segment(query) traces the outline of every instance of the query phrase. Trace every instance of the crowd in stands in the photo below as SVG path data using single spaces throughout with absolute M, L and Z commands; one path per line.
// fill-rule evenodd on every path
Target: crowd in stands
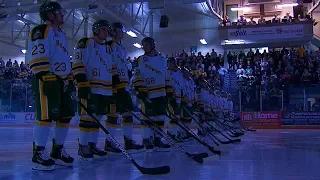
M 310 53 L 302 47 L 297 48 L 293 48 L 271 49 L 269 52 L 265 51 L 260 53 L 258 49 L 255 53 L 251 50 L 245 54 L 242 50 L 239 54 L 232 52 L 234 53 L 229 52 L 227 56 L 229 67 L 229 69 L 236 70 L 239 86 L 240 87 L 246 90 L 244 96 L 252 99 L 252 101 L 257 101 L 261 97 L 259 93 L 255 93 L 257 90 L 263 93 L 262 97 L 270 97 L 265 99 L 269 99 L 272 106 L 279 106 L 279 97 L 281 94 L 281 90 L 283 90 L 284 102 L 287 106 L 289 103 L 289 95 L 288 89 L 290 85 L 298 85 L 307 86 L 313 84 L 318 84 L 320 81 L 320 52 Z M 258 107 L 256 103 L 250 102 L 253 106 Z
M 220 21 L 220 25 L 223 26 L 242 25 L 250 25 L 265 24 L 269 24 L 274 23 L 272 24 L 281 23 L 286 23 L 291 22 L 291 23 L 304 21 L 308 21 L 312 20 L 309 14 L 303 17 L 300 16 L 302 15 L 297 15 L 297 17 L 295 18 L 291 16 L 289 12 L 282 18 L 278 17 L 278 15 L 276 14 L 274 14 L 273 18 L 269 18 L 267 21 L 263 15 L 260 15 L 260 17 L 258 20 L 254 20 L 254 19 L 251 15 L 247 20 L 244 15 L 240 15 L 240 16 L 236 22 L 231 22 L 228 15 L 225 16 L 223 20 Z
M 9 102 L 4 102 L 6 101 L 10 101 L 10 99 L 16 102 L 11 102 L 12 104 L 15 103 L 17 107 L 22 107 L 21 111 L 24 110 L 24 105 L 26 102 L 30 104 L 32 104 L 33 103 L 31 87 L 31 76 L 32 74 L 30 70 L 26 64 L 25 66 L 24 62 L 19 63 L 15 60 L 13 63 L 11 59 L 5 62 L 1 57 L 0 60 L 0 99 L 2 100 L 2 104 L 9 104 Z M 3 106 L 7 109 L 9 107 Z

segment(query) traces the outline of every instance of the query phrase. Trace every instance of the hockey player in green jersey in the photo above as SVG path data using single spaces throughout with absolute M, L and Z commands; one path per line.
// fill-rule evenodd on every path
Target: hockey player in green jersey
M 56 2 L 46 2 L 40 6 L 40 18 L 46 23 L 37 26 L 32 29 L 28 43 L 27 57 L 30 68 L 33 73 L 32 82 L 32 88 L 34 92 L 36 104 L 36 122 L 34 126 L 33 158 L 32 156 L 33 169 L 38 170 L 54 170 L 54 165 L 72 166 L 74 159 L 65 152 L 64 145 L 68 131 L 69 123 L 74 115 L 73 102 L 71 98 L 71 94 L 73 87 L 71 72 L 71 67 L 66 36 L 59 27 L 64 23 L 63 14 L 60 4 Z M 53 141 L 52 150 L 49 157 L 45 149 L 46 144 L 49 136 L 52 121 L 56 121 L 53 133 Z
M 114 136 L 116 132 L 117 121 L 118 117 L 117 113 L 122 114 L 122 128 L 125 145 L 125 150 L 138 150 L 143 148 L 143 145 L 136 144 L 132 137 L 133 129 L 133 118 L 131 114 L 127 111 L 126 107 L 123 106 L 119 103 L 124 102 L 120 99 L 114 98 L 114 104 L 111 105 L 110 110 L 110 114 L 105 124 L 109 132 Z M 123 25 L 117 22 L 112 24 L 112 41 L 109 41 L 108 44 L 112 49 L 112 53 L 113 61 L 117 68 L 117 73 L 121 81 L 124 85 L 125 89 L 128 93 L 130 92 L 129 79 L 127 64 L 126 59 L 127 53 L 125 47 L 120 43 L 124 37 L 125 30 Z M 120 153 L 121 151 L 115 146 L 107 140 L 105 144 L 105 151 Z M 113 89 L 113 95 L 117 98 L 117 89 Z M 132 100 L 131 98 L 124 104 L 132 104 Z M 130 105 L 127 107 L 131 107 L 134 105 Z M 128 109 L 131 110 L 133 109 Z

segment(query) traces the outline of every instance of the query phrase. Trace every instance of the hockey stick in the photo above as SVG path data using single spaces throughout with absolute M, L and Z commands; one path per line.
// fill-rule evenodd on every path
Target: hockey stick
M 207 122 L 205 122 L 205 123 L 217 132 L 230 141 L 234 143 L 235 142 L 241 142 L 241 139 L 231 139 L 220 131 L 218 130 L 213 126 L 209 123 Z M 229 133 L 228 135 L 230 136 Z
M 73 99 L 77 101 L 80 105 L 87 113 L 91 118 L 95 120 L 99 127 L 104 131 L 106 135 L 122 152 L 133 165 L 135 165 L 138 170 L 143 174 L 155 175 L 166 174 L 170 172 L 170 167 L 168 166 L 163 166 L 151 168 L 148 168 L 140 166 L 130 155 L 117 141 L 107 130 L 100 122 L 90 111 L 77 97 L 73 97 Z
M 221 155 L 221 151 L 216 150 L 211 146 L 209 145 L 202 139 L 190 129 L 182 122 L 179 122 L 179 121 L 175 123 L 181 128 L 188 133 L 201 144 L 209 149 L 209 151 L 210 151 L 215 154 L 220 155 Z M 175 118 L 178 119 L 174 114 L 167 109 L 167 110 L 170 114 L 171 115 Z M 166 114 L 167 117 L 171 119 L 171 117 L 170 116 Z
M 227 132 L 228 135 L 232 137 L 238 137 L 245 134 L 237 132 L 234 128 L 232 128 L 229 124 L 229 126 L 225 123 L 230 121 L 227 121 L 225 117 L 217 115 L 217 114 L 213 112 L 209 112 L 208 114 L 215 117 L 215 118 L 219 119 L 223 119 L 224 121 L 225 122 L 215 121 L 216 124 L 220 123 L 219 124 L 219 126 L 224 129 L 227 129 L 223 126 L 225 126 L 229 127 L 231 132 L 234 135 L 231 135 Z M 224 127 L 221 127 L 222 126 Z
M 243 130 L 239 129 L 243 132 L 247 131 L 251 132 L 255 132 L 258 130 L 254 129 L 251 129 L 247 128 L 242 125 L 241 124 L 239 121 L 240 121 L 240 118 L 237 118 L 237 120 L 228 121 L 230 122 L 239 122 L 239 123 L 240 127 L 245 130 Z M 231 117 L 228 118 L 231 119 Z
M 184 107 L 182 107 L 193 120 L 197 123 L 199 127 L 208 132 L 211 138 L 216 145 L 219 146 L 219 145 L 214 139 L 218 140 L 221 144 L 229 144 L 233 142 L 230 141 L 223 141 L 218 138 L 214 135 L 206 128 L 202 125 L 201 124 L 197 119 L 192 116 L 190 111 L 189 111 Z
M 157 133 L 163 137 L 168 141 L 170 145 L 172 145 L 185 154 L 191 159 L 201 164 L 203 163 L 203 158 L 204 158 L 208 157 L 208 153 L 206 153 L 192 154 L 188 152 L 181 146 L 177 144 L 169 137 L 166 134 L 163 130 L 143 113 L 142 110 L 137 107 L 137 108 L 143 116 L 144 116 L 149 120 L 147 121 L 143 120 L 139 118 L 136 114 L 132 113 L 129 109 L 126 109 L 129 113 L 144 125 L 149 127 L 150 128 L 151 128 Z
M 221 124 L 221 121 L 220 123 L 217 119 L 216 121 L 213 122 L 215 123 L 223 129 L 226 130 L 226 125 L 228 127 L 229 127 L 232 134 L 230 134 L 227 130 L 226 133 L 226 134 L 230 136 L 231 137 L 239 137 L 241 135 L 245 135 L 241 133 L 240 135 L 239 133 L 235 131 L 236 132 L 232 132 L 232 127 L 231 127 L 226 124 Z M 219 116 L 215 114 L 209 112 L 209 114 L 217 118 L 219 118 Z M 203 114 L 207 116 L 209 115 L 205 114 Z M 221 119 L 225 119 L 223 118 L 221 117 Z

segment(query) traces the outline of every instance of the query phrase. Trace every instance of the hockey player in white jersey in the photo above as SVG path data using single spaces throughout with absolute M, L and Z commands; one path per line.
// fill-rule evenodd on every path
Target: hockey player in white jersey
M 33 169 L 38 170 L 54 170 L 54 165 L 72 166 L 74 159 L 65 152 L 64 145 L 68 131 L 69 123 L 74 115 L 73 102 L 71 98 L 71 94 L 73 87 L 72 81 L 70 60 L 68 50 L 68 45 L 66 36 L 59 27 L 64 23 L 63 14 L 60 4 L 56 2 L 46 2 L 40 6 L 40 18 L 46 23 L 41 25 L 36 26 L 32 29 L 28 43 L 27 57 L 30 68 L 33 73 L 32 82 L 32 88 L 34 92 L 36 105 L 36 122 L 34 126 L 33 158 L 32 156 Z M 53 141 L 52 150 L 49 158 L 45 148 L 50 132 L 52 121 L 56 121 L 53 133 Z
M 181 105 L 183 108 L 181 108 L 181 120 L 190 128 L 191 128 L 192 118 L 188 113 L 184 108 L 186 108 L 189 112 L 189 113 L 193 113 L 196 111 L 197 105 L 197 101 L 195 91 L 195 85 L 194 81 L 191 77 L 191 74 L 188 69 L 184 68 L 182 68 L 181 71 L 183 75 L 183 81 Z M 186 139 L 192 136 L 189 134 L 182 134 L 182 139 Z
M 72 69 L 76 79 L 78 97 L 87 108 L 98 117 L 100 117 L 107 114 L 107 117 L 110 118 L 110 105 L 114 99 L 112 89 L 117 88 L 117 95 L 122 97 L 121 99 L 116 97 L 117 99 L 121 100 L 121 103 L 126 103 L 129 95 L 125 90 L 124 85 L 121 83 L 118 75 L 116 66 L 113 62 L 111 54 L 112 49 L 106 43 L 106 39 L 110 34 L 111 28 L 108 22 L 104 20 L 98 20 L 93 24 L 92 29 L 94 36 L 91 38 L 84 38 L 79 41 L 74 60 Z M 96 146 L 99 134 L 99 126 L 87 113 L 81 106 L 79 109 L 80 113 L 79 134 L 79 146 L 78 155 L 85 160 L 92 160 L 93 156 L 104 156 L 108 153 L 99 149 Z M 114 132 L 110 131 L 111 135 L 114 135 Z M 107 143 L 112 144 L 108 141 Z
M 121 106 L 121 100 L 117 100 L 119 101 L 114 101 L 110 108 L 111 108 L 110 115 L 107 120 L 105 124 L 109 132 L 115 133 L 117 124 L 118 114 L 122 114 L 122 128 L 123 136 L 125 144 L 125 150 L 139 150 L 145 147 L 142 145 L 136 144 L 132 137 L 133 131 L 133 118 L 131 114 L 127 111 L 126 107 Z M 120 43 L 124 37 L 125 30 L 123 25 L 117 22 L 112 24 L 112 41 L 109 41 L 108 44 L 112 49 L 113 60 L 117 68 L 117 72 L 121 82 L 124 84 L 125 90 L 129 93 L 130 92 L 129 79 L 127 64 L 126 62 L 127 54 L 125 47 Z M 112 146 L 107 141 L 106 145 L 105 150 L 117 153 L 122 152 L 117 148 Z M 114 89 L 113 93 L 116 97 L 116 89 Z M 132 103 L 131 99 L 128 103 Z M 127 107 L 133 107 L 131 105 Z M 133 109 L 128 109 L 131 110 Z
M 199 111 L 200 112 L 199 119 L 200 124 L 203 124 L 206 119 L 203 113 L 208 112 L 209 110 L 209 90 L 207 85 L 207 81 L 201 77 L 199 79 L 198 99 Z M 205 135 L 205 131 L 204 133 L 199 127 L 198 130 L 198 135 L 203 136 Z
M 181 71 L 178 67 L 176 63 L 176 59 L 173 57 L 171 57 L 167 59 L 168 65 L 168 71 L 170 78 L 171 85 L 174 90 L 174 97 L 169 103 L 169 109 L 175 116 L 174 118 L 172 115 L 169 125 L 168 135 L 177 140 L 178 142 L 182 140 L 182 133 L 184 132 L 181 128 L 177 126 L 176 122 L 180 121 L 181 105 L 181 98 L 182 88 L 185 87 L 184 83 L 185 83 L 182 72 Z
M 230 118 L 233 118 L 233 103 L 231 94 L 229 92 L 228 97 L 228 115 L 229 113 L 228 117 Z
M 156 123 L 159 127 L 164 127 L 165 117 L 167 106 L 168 101 L 173 97 L 173 90 L 170 86 L 170 81 L 169 76 L 167 70 L 167 60 L 156 52 L 155 47 L 155 43 L 153 38 L 147 37 L 142 40 L 141 43 L 145 52 L 146 53 L 138 58 L 138 66 L 136 70 L 133 82 L 135 88 L 138 96 L 142 101 L 142 111 Z M 143 133 L 143 143 L 146 149 L 149 150 L 153 149 L 154 147 L 165 148 L 170 148 L 170 146 L 161 141 L 161 137 L 157 134 L 153 132 L 149 127 L 143 126 L 142 135 Z

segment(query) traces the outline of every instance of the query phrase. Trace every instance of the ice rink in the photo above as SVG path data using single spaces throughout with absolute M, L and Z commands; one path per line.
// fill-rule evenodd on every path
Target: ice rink
M 32 140 L 32 127 L 19 128 L 15 127 L 0 127 L 0 179 L 7 180 L 103 180 L 174 180 L 283 180 L 320 180 L 320 130 L 260 130 L 256 132 L 247 132 L 242 138 L 242 143 L 227 145 L 221 145 L 217 148 L 222 151 L 222 156 L 219 157 L 210 153 L 210 157 L 206 158 L 202 165 L 191 160 L 179 151 L 174 149 L 170 152 L 160 152 L 148 153 L 142 152 L 133 154 L 134 159 L 141 165 L 148 167 L 152 167 L 164 165 L 170 165 L 171 171 L 169 174 L 157 176 L 143 175 L 121 154 L 110 154 L 105 160 L 95 160 L 89 164 L 79 163 L 77 156 L 77 146 L 78 130 L 74 128 L 70 129 L 66 145 L 67 150 L 76 160 L 73 168 L 56 168 L 56 170 L 51 172 L 41 172 L 31 170 Z M 209 152 L 195 141 L 189 141 L 184 144 L 185 148 L 192 153 L 199 152 Z M 134 129 L 134 138 L 137 142 L 141 142 L 140 129 Z M 104 135 L 101 131 L 99 147 L 103 146 Z M 117 138 L 122 144 L 121 132 L 119 129 Z M 51 148 L 51 139 L 48 144 L 47 148 Z

